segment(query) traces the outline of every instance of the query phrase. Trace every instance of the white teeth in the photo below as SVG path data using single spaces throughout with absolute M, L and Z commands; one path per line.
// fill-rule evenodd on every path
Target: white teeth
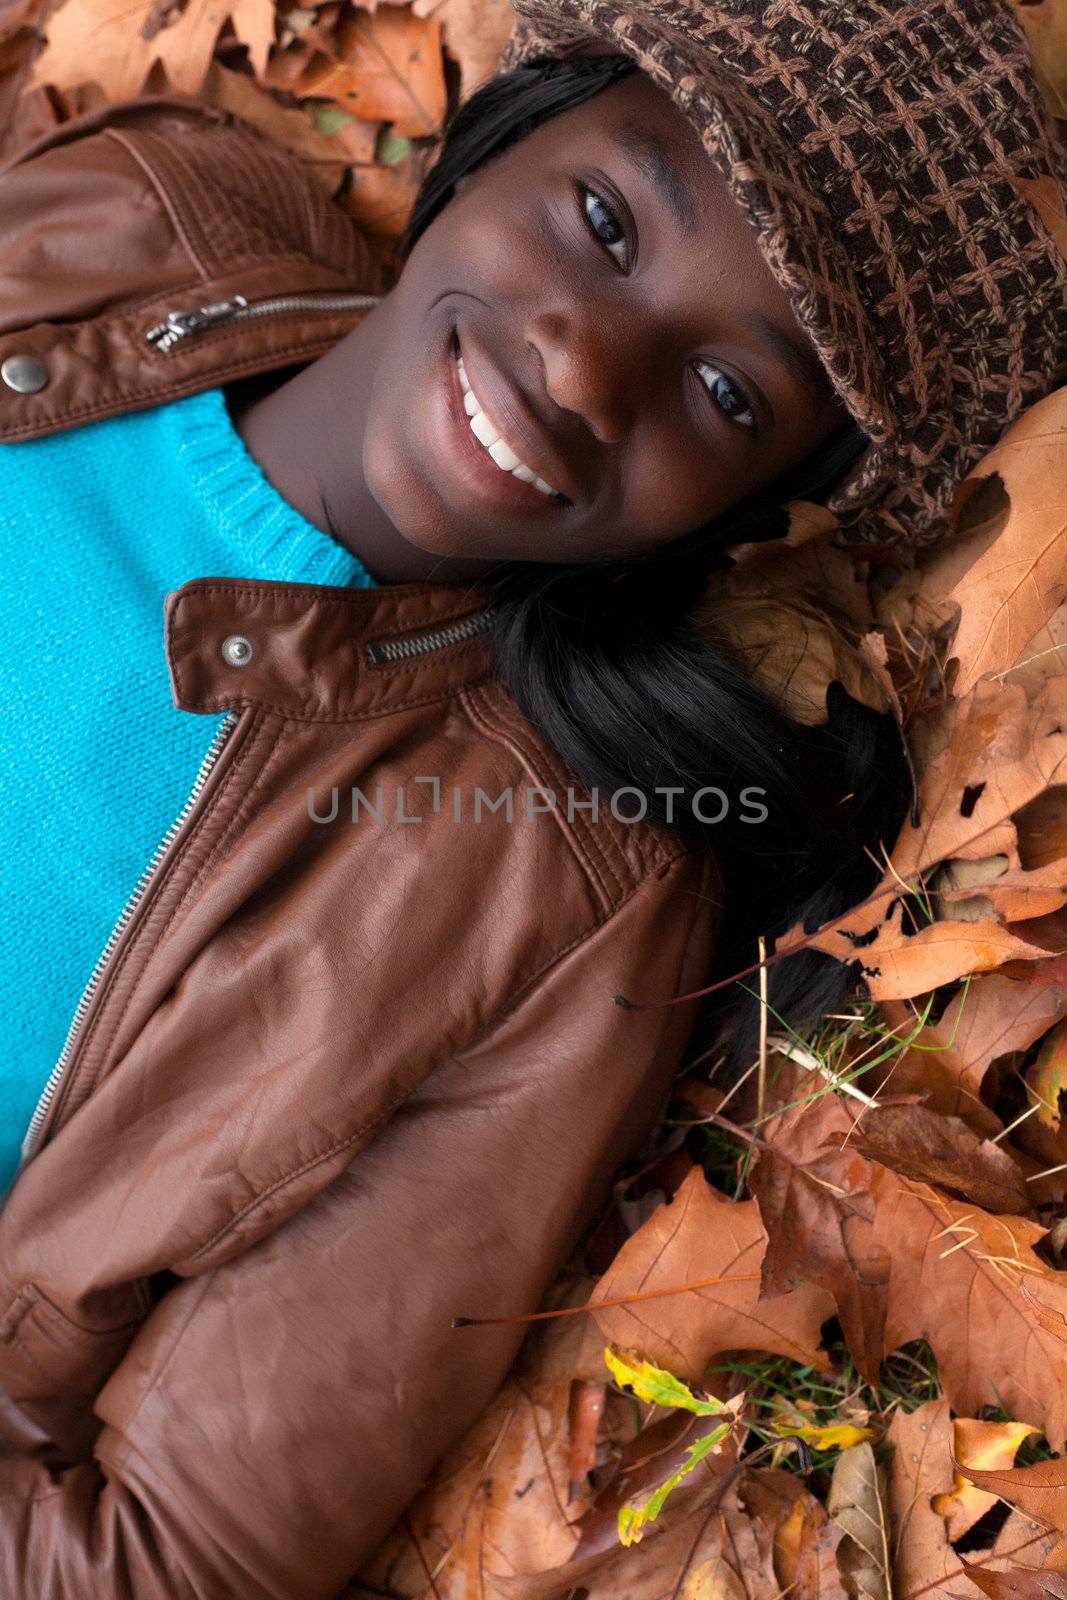
M 488 447 L 490 456 L 505 471 L 511 472 L 517 467 L 523 464 L 521 460 L 501 437 Z
M 556 494 L 554 488 L 525 465 L 502 438 L 495 426 L 481 408 L 470 385 L 461 356 L 456 355 L 455 359 L 463 392 L 464 406 L 471 430 L 497 466 L 515 476 L 524 482 L 531 483 L 545 495 Z

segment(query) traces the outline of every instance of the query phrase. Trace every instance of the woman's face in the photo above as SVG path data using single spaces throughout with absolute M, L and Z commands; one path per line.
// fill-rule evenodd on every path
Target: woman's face
M 366 486 L 404 540 L 439 556 L 572 562 L 650 552 L 699 527 L 799 463 L 847 419 L 752 232 L 695 132 L 671 99 L 640 72 L 549 121 L 461 182 L 453 198 L 422 236 L 385 303 L 362 452 Z M 547 494 L 511 471 L 516 458 L 555 492 Z M 457 351 L 471 392 L 465 402 Z M 468 407 L 486 442 L 475 438 Z

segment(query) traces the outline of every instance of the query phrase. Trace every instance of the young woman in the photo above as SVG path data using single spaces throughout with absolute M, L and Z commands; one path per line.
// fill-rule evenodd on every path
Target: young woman
M 240 125 L 182 102 L 145 99 L 62 128 L 0 173 L 0 525 L 9 569 L 0 654 L 8 698 L 3 769 L 8 918 L 6 1112 L 22 1163 L 0 1217 L 0 1584 L 4 1596 L 323 1600 L 338 1593 L 500 1380 L 518 1345 L 515 1329 L 452 1329 L 451 1317 L 531 1309 L 660 1109 L 698 1018 L 694 1003 L 625 1010 L 612 997 L 665 1002 L 751 960 L 756 934 L 829 913 L 869 877 L 862 846 L 892 833 L 903 803 L 891 727 L 838 696 L 828 731 L 802 733 L 686 620 L 728 544 L 781 531 L 785 499 L 824 499 L 856 540 L 936 537 L 958 478 L 1022 408 L 1065 377 L 1064 264 L 1014 179 L 1060 173 L 1010 11 L 975 3 L 889 15 L 877 3 L 792 15 L 783 7 L 523 3 L 507 66 L 462 109 L 418 200 L 399 281 L 384 285 L 360 237 L 290 161 Z M 771 1002 L 799 1020 L 827 993 L 835 970 L 796 958 L 776 969 Z M 742 1054 L 752 1008 L 724 1036 Z

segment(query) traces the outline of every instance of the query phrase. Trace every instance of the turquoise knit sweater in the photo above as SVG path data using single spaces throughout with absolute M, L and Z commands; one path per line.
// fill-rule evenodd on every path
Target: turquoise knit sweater
M 183 805 L 221 718 L 177 710 L 172 701 L 163 640 L 163 597 L 189 579 L 204 576 L 241 577 L 366 587 L 375 581 L 352 554 L 301 517 L 268 483 L 232 426 L 220 389 L 171 404 L 0 448 L 0 568 L 4 576 L 0 639 L 0 676 L 5 714 L 0 725 L 0 1002 L 3 1060 L 0 1069 L 0 1195 L 9 1187 L 31 1115 L 65 1040 L 74 1011 L 105 942 L 159 841 Z

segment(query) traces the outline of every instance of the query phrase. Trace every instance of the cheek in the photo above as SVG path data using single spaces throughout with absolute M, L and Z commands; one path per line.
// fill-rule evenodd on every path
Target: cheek
M 450 203 L 447 234 L 435 248 L 435 276 L 439 280 L 487 299 L 491 310 L 511 304 L 528 305 L 534 285 L 543 283 L 548 272 L 559 272 L 561 263 L 558 248 L 553 246 L 555 224 L 528 203 L 516 204 L 517 195 L 530 196 L 529 182 L 524 179 L 522 188 L 502 187 L 495 176 L 481 188 L 472 188 Z
M 730 496 L 730 482 L 724 482 L 724 468 L 716 465 L 711 445 L 694 436 L 694 430 L 675 417 L 645 431 L 640 442 L 631 450 L 625 491 L 627 504 L 634 516 L 653 536 L 677 537 L 703 524 Z

